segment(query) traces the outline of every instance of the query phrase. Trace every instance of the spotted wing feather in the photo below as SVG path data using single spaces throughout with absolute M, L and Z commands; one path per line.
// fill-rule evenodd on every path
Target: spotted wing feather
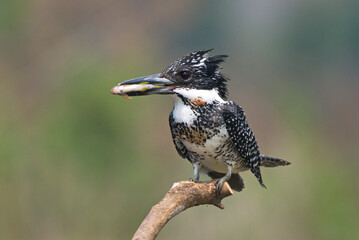
M 233 102 L 229 102 L 223 105 L 223 117 L 226 127 L 228 133 L 234 145 L 238 151 L 241 157 L 244 159 L 247 166 L 252 172 L 256 177 L 261 185 L 265 187 L 263 183 L 260 171 L 260 154 L 256 140 L 253 132 L 250 127 L 248 123 L 244 112 L 242 108 L 237 104 Z

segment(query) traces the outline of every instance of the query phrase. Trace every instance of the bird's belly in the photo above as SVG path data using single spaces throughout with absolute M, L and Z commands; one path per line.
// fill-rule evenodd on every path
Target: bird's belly
M 226 173 L 228 164 L 232 167 L 232 172 L 237 172 L 241 171 L 241 167 L 242 163 L 241 159 L 238 155 L 238 152 L 234 148 L 227 131 L 224 127 L 219 129 L 219 132 L 211 136 L 206 141 L 199 142 L 193 141 L 193 139 L 182 139 L 182 142 L 189 152 L 193 153 L 193 160 L 199 163 L 200 170 L 203 172 L 214 171 L 222 173 Z

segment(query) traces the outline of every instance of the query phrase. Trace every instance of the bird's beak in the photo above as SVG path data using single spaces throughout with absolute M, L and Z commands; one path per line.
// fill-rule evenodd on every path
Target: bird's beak
M 154 94 L 173 94 L 174 82 L 163 77 L 160 78 L 161 74 L 155 74 L 153 75 L 147 76 L 129 80 L 120 83 L 116 86 L 111 89 L 111 93 L 117 95 L 121 95 L 125 97 L 130 96 L 138 96 Z

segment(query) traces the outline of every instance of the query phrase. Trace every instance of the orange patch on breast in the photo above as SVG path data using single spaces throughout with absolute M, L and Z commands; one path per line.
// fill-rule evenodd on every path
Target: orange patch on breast
M 197 98 L 189 100 L 191 104 L 198 106 L 204 106 L 206 104 L 206 100 L 205 102 L 202 98 Z
M 182 140 L 188 141 L 188 142 L 192 143 L 201 144 L 206 142 L 206 137 L 203 133 L 195 131 L 191 129 L 187 129 L 185 134 L 183 135 L 182 136 Z

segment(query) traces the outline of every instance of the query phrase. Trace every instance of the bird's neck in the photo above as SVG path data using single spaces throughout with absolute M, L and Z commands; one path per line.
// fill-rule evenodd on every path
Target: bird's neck
M 212 117 L 208 115 L 202 113 L 207 111 L 203 111 L 203 109 L 209 110 L 215 108 L 219 104 L 226 103 L 219 95 L 217 90 L 203 90 L 183 88 L 176 88 L 174 91 L 174 108 L 172 112 L 172 115 L 174 122 L 181 123 L 190 126 L 196 122 L 205 119 Z
M 207 90 L 199 89 L 181 88 L 177 88 L 174 90 L 175 106 L 181 103 L 192 103 L 198 106 L 215 103 L 213 102 L 223 103 L 225 102 L 219 95 L 217 90 L 215 89 Z

